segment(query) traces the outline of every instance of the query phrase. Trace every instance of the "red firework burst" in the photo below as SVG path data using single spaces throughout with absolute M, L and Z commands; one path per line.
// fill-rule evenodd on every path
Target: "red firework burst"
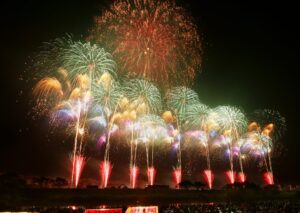
M 155 82 L 164 88 L 175 85 L 186 85 L 191 83 L 195 76 L 196 71 L 199 69 L 201 62 L 201 44 L 197 29 L 190 17 L 182 7 L 177 6 L 173 0 L 166 1 L 140 0 L 128 1 L 130 0 L 117 0 L 110 6 L 109 10 L 105 11 L 102 16 L 95 18 L 96 22 L 95 26 L 91 31 L 90 39 L 95 41 L 106 47 L 111 51 L 118 61 L 121 73 L 130 75 L 136 77 L 142 77 Z

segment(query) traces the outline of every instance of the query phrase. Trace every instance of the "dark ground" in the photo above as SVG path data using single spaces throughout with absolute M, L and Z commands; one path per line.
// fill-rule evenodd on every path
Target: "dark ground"
M 285 200 L 300 202 L 300 191 L 287 191 L 265 190 L 213 190 L 209 191 L 203 190 L 202 191 L 196 190 L 152 189 L 145 190 L 143 189 L 81 189 L 18 189 L 14 190 L 0 190 L 0 210 L 28 206 L 45 206 L 49 207 L 54 206 L 68 206 L 72 205 L 81 206 L 114 205 L 167 205 L 177 203 L 214 202 L 254 202 L 272 200 Z

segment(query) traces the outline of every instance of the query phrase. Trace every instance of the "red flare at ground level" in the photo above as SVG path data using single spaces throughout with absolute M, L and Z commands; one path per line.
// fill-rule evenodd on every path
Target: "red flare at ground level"
M 214 176 L 211 170 L 204 170 L 203 173 L 204 178 L 210 190 L 211 188 L 212 190 L 212 185 L 214 180 Z
M 264 180 L 267 185 L 273 185 L 274 184 L 273 173 L 271 172 L 265 172 L 263 175 Z
M 175 181 L 175 185 L 178 186 L 181 181 L 181 176 L 182 178 L 181 171 L 182 173 L 180 166 L 179 168 L 175 168 L 173 172 L 174 179 Z
M 135 188 L 136 186 L 136 182 L 138 174 L 138 167 L 134 166 L 130 168 L 130 184 L 131 188 Z
M 238 182 L 243 183 L 246 181 L 246 176 L 243 172 L 239 172 L 238 175 L 238 179 L 237 177 L 238 181 Z
M 100 170 L 101 182 L 101 186 L 104 188 L 106 188 L 108 184 L 109 179 L 112 167 L 110 162 L 108 161 L 102 161 L 100 164 Z
M 79 181 L 85 162 L 86 158 L 84 156 L 80 155 L 76 155 L 74 160 L 73 161 L 73 172 L 74 170 L 73 177 L 75 189 L 78 185 Z
M 148 184 L 152 186 L 154 183 L 156 172 L 155 168 L 153 167 L 149 167 L 147 171 L 148 180 Z
M 236 173 L 231 170 L 229 170 L 225 172 L 227 178 L 230 184 L 234 184 L 235 180 Z

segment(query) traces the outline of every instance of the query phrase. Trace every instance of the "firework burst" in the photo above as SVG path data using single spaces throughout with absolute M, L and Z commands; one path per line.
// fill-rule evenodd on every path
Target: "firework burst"
M 53 73 L 53 70 L 55 70 L 61 67 L 63 67 L 63 58 L 66 50 L 74 43 L 71 35 L 67 35 L 61 38 L 57 38 L 53 40 L 48 42 L 44 42 L 42 46 L 40 47 L 39 52 L 35 55 L 33 59 L 33 64 L 28 68 L 35 70 L 38 76 L 49 74 Z
M 132 108 L 136 108 L 136 111 L 141 114 L 155 113 L 159 113 L 162 109 L 161 96 L 159 91 L 158 88 L 151 83 L 145 80 L 139 79 L 134 79 L 127 82 L 126 82 L 124 87 L 124 91 L 129 99 L 132 103 Z
M 261 129 L 263 129 L 264 133 L 264 134 L 268 135 L 274 139 L 276 141 L 281 138 L 284 133 L 286 130 L 286 121 L 285 119 L 278 111 L 269 109 L 265 109 L 261 110 L 256 110 L 252 115 L 252 120 L 256 122 L 257 122 Z
M 116 75 L 115 70 L 115 63 L 112 59 L 111 55 L 102 48 L 98 47 L 96 44 L 92 45 L 91 43 L 87 42 L 88 43 L 83 43 L 79 41 L 74 43 L 70 45 L 70 47 L 65 50 L 63 57 L 63 65 L 69 72 L 72 77 L 76 77 L 78 74 L 85 75 L 89 76 L 89 87 L 91 91 L 92 84 L 95 79 L 99 79 L 103 74 L 107 72 L 114 76 Z
M 91 31 L 90 39 L 98 43 L 107 47 L 117 59 L 122 74 L 129 74 L 135 77 L 142 77 L 156 82 L 164 88 L 173 85 L 187 85 L 191 83 L 200 67 L 201 61 L 201 44 L 196 25 L 194 25 L 191 18 L 182 7 L 177 6 L 173 0 L 165 1 L 161 1 L 147 0 L 143 1 L 139 0 L 132 1 L 126 0 L 118 0 L 111 4 L 109 10 L 104 11 L 103 15 L 95 18 L 95 26 Z
M 198 104 L 188 105 L 187 107 L 185 119 L 187 128 L 190 129 L 198 129 L 207 130 L 207 121 L 210 110 L 206 105 L 199 103 Z
M 179 121 L 180 123 L 184 121 L 187 115 L 187 108 L 192 105 L 199 104 L 199 100 L 198 96 L 196 92 L 186 87 L 174 87 L 167 93 L 166 98 L 166 103 L 167 107 L 173 111 L 176 117 L 178 123 Z
M 229 140 L 228 147 L 229 145 L 229 156 L 230 166 L 231 172 L 229 177 L 233 177 L 233 147 L 235 143 L 237 143 L 241 135 L 245 133 L 247 129 L 247 120 L 244 114 L 241 110 L 235 107 L 229 106 L 220 106 L 214 109 L 214 113 L 216 113 L 215 120 L 215 121 L 218 125 L 220 128 L 221 133 L 225 135 Z M 243 172 L 243 167 L 240 150 L 238 150 L 239 161 L 241 172 L 242 174 Z M 236 178 L 230 178 L 230 182 Z

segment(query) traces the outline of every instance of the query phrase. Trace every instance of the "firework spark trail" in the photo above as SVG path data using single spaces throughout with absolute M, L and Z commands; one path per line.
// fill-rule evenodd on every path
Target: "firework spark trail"
M 147 168 L 148 170 L 150 166 L 149 163 L 149 144 L 147 143 L 145 144 L 146 150 L 146 160 L 147 164 Z
M 238 182 L 243 183 L 246 181 L 246 176 L 243 172 L 239 172 L 237 176 Z
M 130 184 L 131 188 L 135 189 L 134 188 L 136 187 L 136 183 L 138 175 L 138 167 L 134 165 L 134 167 L 133 165 L 130 169 Z
M 236 173 L 231 170 L 229 170 L 225 172 L 225 174 L 230 184 L 234 184 L 235 180 Z
M 254 120 L 258 122 L 259 126 L 263 131 L 262 130 L 262 135 L 269 138 L 269 141 L 265 145 L 266 150 L 268 159 L 269 167 L 269 171 L 268 168 L 265 174 L 269 174 L 267 179 L 271 180 L 270 181 L 266 181 L 274 185 L 273 168 L 272 169 L 271 153 L 273 148 L 274 150 L 273 143 L 274 142 L 278 141 L 286 130 L 286 121 L 285 119 L 278 111 L 270 109 L 265 109 L 261 110 L 262 109 L 254 111 L 253 116 Z M 264 153 L 264 160 L 267 168 L 267 161 L 267 160 Z
M 131 185 L 132 189 L 135 184 L 133 184 L 133 159 L 134 159 L 133 154 L 134 148 L 133 150 L 134 146 L 133 148 L 134 143 L 133 138 L 134 135 L 132 134 L 134 133 L 133 128 L 133 123 L 131 123 L 131 133 L 130 148 L 130 166 L 129 164 L 130 172 L 130 187 Z
M 211 170 L 204 170 L 203 172 L 204 178 L 210 190 L 211 188 L 212 190 L 212 185 L 214 180 L 214 176 Z
M 185 119 L 186 119 L 188 106 L 196 104 L 199 104 L 199 100 L 198 96 L 196 92 L 186 87 L 173 87 L 166 95 L 166 103 L 167 107 L 173 111 L 176 118 L 177 129 L 178 133 L 178 144 L 177 155 L 178 165 L 176 165 L 180 170 L 180 172 L 182 167 L 181 162 L 182 164 L 181 155 L 181 137 L 182 125 Z M 180 182 L 181 180 L 181 174 L 180 176 Z
M 235 179 L 234 175 L 232 175 L 236 172 L 234 172 L 233 163 L 233 156 L 232 141 L 231 143 L 232 139 L 227 137 L 228 143 L 227 142 L 228 150 L 227 148 L 228 152 L 229 158 L 230 171 L 227 171 L 226 174 L 228 178 L 230 183 L 234 183 Z
M 153 184 L 154 186 L 155 174 L 156 176 L 156 171 L 154 167 L 149 167 L 147 171 L 148 180 L 148 184 L 152 186 Z
M 209 148 L 208 139 L 209 141 L 208 137 L 205 144 L 206 154 L 207 167 L 207 171 L 211 171 L 210 156 Z
M 224 135 L 228 137 L 229 141 L 228 142 L 229 154 L 230 168 L 232 175 L 233 173 L 233 149 L 234 145 L 239 141 L 240 135 L 242 135 L 246 132 L 247 126 L 247 120 L 244 114 L 239 108 L 230 106 L 217 106 L 214 111 L 217 115 L 216 117 L 216 121 L 220 127 Z M 243 172 L 242 160 L 239 161 L 241 171 Z
M 79 126 L 80 114 L 81 110 L 79 106 L 79 109 L 77 113 L 76 128 L 75 126 L 76 130 L 74 141 L 73 154 L 72 172 L 71 177 L 71 186 L 73 185 L 73 181 L 74 181 L 73 177 L 74 177 L 75 168 L 76 164 L 75 165 L 76 157 L 76 153 L 78 140 Z
M 115 107 L 114 111 L 112 115 L 112 119 L 109 123 L 108 128 L 108 133 L 105 150 L 104 157 L 104 162 L 103 162 L 101 171 L 102 175 L 102 185 L 105 189 L 106 188 L 109 180 L 110 174 L 112 169 L 111 164 L 109 160 L 110 141 L 111 133 L 112 135 L 112 130 L 114 123 L 114 116 L 116 113 L 118 106 L 118 102 Z
M 109 179 L 111 172 L 112 167 L 109 161 L 102 161 L 100 164 L 100 168 L 101 184 L 102 188 L 106 188 L 108 184 Z
M 75 159 L 76 152 L 78 152 L 81 156 L 84 151 L 84 146 L 83 148 L 84 142 L 84 136 L 85 126 L 87 121 L 88 111 L 90 98 L 90 94 L 89 92 L 85 92 L 82 100 L 77 100 L 76 113 L 76 119 L 74 144 L 73 151 L 73 159 Z M 74 170 L 75 171 L 73 167 L 72 172 L 71 185 L 73 181 Z M 78 136 L 80 136 L 79 150 L 77 150 L 78 142 Z M 81 122 L 81 118 L 83 119 Z M 73 162 L 73 166 L 75 165 Z
M 180 182 L 181 184 L 182 172 L 180 167 L 176 167 L 178 168 L 174 168 L 173 173 L 174 180 L 175 182 L 175 186 L 178 187 L 179 187 Z
M 136 166 L 137 152 L 137 147 L 138 143 L 136 139 L 133 144 L 133 142 L 130 144 L 132 144 L 132 148 L 131 149 L 133 150 L 131 156 L 132 154 L 132 164 L 130 166 L 130 184 L 131 188 L 135 188 L 136 186 L 136 182 L 138 174 L 138 167 Z M 134 143 L 134 148 L 133 146 Z
M 74 169 L 74 178 L 73 176 L 74 182 L 74 187 L 77 188 L 81 174 L 86 160 L 86 158 L 81 155 L 76 155 L 74 160 L 73 161 L 73 168 L 71 169 Z
M 273 174 L 270 172 L 265 172 L 263 175 L 264 180 L 267 185 L 273 185 L 274 183 Z

